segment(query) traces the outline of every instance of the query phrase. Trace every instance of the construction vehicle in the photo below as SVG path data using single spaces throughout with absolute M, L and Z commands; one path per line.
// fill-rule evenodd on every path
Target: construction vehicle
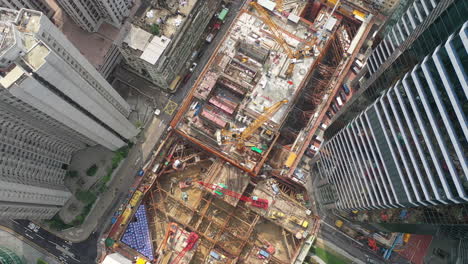
M 225 143 L 231 141 L 235 142 L 237 149 L 240 150 L 246 146 L 247 142 L 255 131 L 259 128 L 275 114 L 282 106 L 288 102 L 288 100 L 283 100 L 276 103 L 270 107 L 265 109 L 264 113 L 263 113 L 253 122 L 246 128 L 242 130 L 240 129 L 231 129 L 231 131 L 227 130 L 221 130 L 221 135 L 229 140 L 224 142 Z
M 194 232 L 191 232 L 188 237 L 186 241 L 187 245 L 184 248 L 171 263 L 172 264 L 178 264 L 183 257 L 184 257 L 186 253 L 194 247 L 199 238 L 198 234 Z
M 238 199 L 249 203 L 253 206 L 258 208 L 267 209 L 269 205 L 269 201 L 266 199 L 259 198 L 254 196 L 252 197 L 248 197 L 227 189 L 225 185 L 219 184 L 212 184 L 199 181 L 198 183 L 208 189 L 213 190 L 215 194 L 220 196 L 223 195 L 227 195 Z
M 284 218 L 285 216 L 285 214 L 281 212 L 273 210 L 271 210 L 269 214 L 269 218 L 274 220 Z
M 295 216 L 291 216 L 289 219 L 289 221 L 305 229 L 309 226 L 309 222 L 303 219 L 299 219 L 299 218 Z

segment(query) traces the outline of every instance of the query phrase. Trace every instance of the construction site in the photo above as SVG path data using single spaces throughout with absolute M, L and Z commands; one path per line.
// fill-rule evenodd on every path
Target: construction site
M 128 205 L 120 211 L 106 241 L 109 250 L 134 259 L 155 263 L 294 263 L 299 256 L 308 252 L 319 228 L 319 220 L 311 210 L 311 204 L 302 182 L 297 180 L 297 165 L 311 140 L 337 91 L 343 72 L 347 72 L 362 43 L 357 37 L 368 33 L 370 14 L 336 2 L 302 1 L 277 1 L 259 0 L 246 3 L 237 16 L 170 124 L 171 130 L 164 143 L 144 169 L 145 173 L 141 184 L 128 200 Z M 307 173 L 301 173 L 302 180 Z

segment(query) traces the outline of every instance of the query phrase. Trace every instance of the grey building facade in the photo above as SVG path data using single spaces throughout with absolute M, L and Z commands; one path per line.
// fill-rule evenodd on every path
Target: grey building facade
M 390 213 L 397 218 L 384 221 L 396 231 L 404 224 L 416 224 L 398 218 L 400 211 L 409 208 L 419 215 L 418 224 L 426 224 L 445 228 L 452 227 L 468 226 L 466 206 L 468 199 L 468 170 L 466 153 L 468 153 L 468 130 L 467 126 L 468 98 L 467 60 L 468 42 L 468 7 L 464 1 L 435 1 L 417 0 L 412 3 L 396 24 L 389 26 L 388 32 L 367 61 L 368 72 L 367 79 L 358 86 L 356 96 L 343 108 L 325 133 L 325 141 L 315 159 L 314 170 L 318 180 L 318 196 L 323 207 L 344 212 L 359 210 L 366 212 L 375 212 L 379 215 Z
M 130 11 L 129 6 L 131 1 L 127 0 L 95 0 L 91 1 L 87 0 L 57 0 L 58 3 L 73 20 L 78 25 L 85 30 L 91 32 L 96 32 L 102 23 L 106 22 L 115 26 L 120 27 L 124 19 L 129 15 Z
M 0 8 L 0 69 L 0 172 L 0 218 L 28 218 L 39 219 L 52 217 L 68 199 L 71 195 L 63 184 L 64 177 L 73 153 L 87 146 L 100 144 L 114 151 L 125 145 L 127 140 L 133 138 L 138 131 L 127 119 L 131 108 L 72 45 L 66 38 L 41 12 L 25 9 L 18 11 Z

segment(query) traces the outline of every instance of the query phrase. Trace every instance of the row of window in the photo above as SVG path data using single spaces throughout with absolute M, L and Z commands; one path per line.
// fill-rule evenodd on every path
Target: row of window
M 60 208 L 56 208 L 34 207 L 10 206 L 4 205 L 0 205 L 0 215 L 5 216 L 9 216 L 17 218 L 38 217 L 43 216 L 43 218 L 49 218 L 51 217 L 58 212 Z
M 104 87 L 99 84 L 96 79 L 93 78 L 84 67 L 75 60 L 58 42 L 53 39 L 51 35 L 50 35 L 45 32 L 44 31 L 41 35 L 43 38 L 55 52 L 56 52 L 78 73 L 93 87 L 112 105 L 121 113 L 125 116 L 128 116 L 129 112 L 126 108 L 122 105 L 112 96 L 106 91 Z
M 81 144 L 71 145 L 75 142 L 68 142 L 63 139 L 52 137 L 42 131 L 38 130 L 34 123 L 27 122 L 22 118 L 28 118 L 24 115 L 20 116 L 15 114 L 7 109 L 3 107 L 0 113 L 1 120 L 0 125 L 6 129 L 4 133 L 8 131 L 8 127 L 11 127 L 12 133 L 17 134 L 13 137 L 24 136 L 31 146 L 38 146 L 41 150 L 35 150 L 39 152 L 46 151 L 45 156 L 55 156 L 55 159 L 68 162 L 68 160 L 64 160 L 74 151 L 80 148 Z
M 75 150 L 82 148 L 82 142 L 86 142 L 89 140 L 82 135 L 58 122 L 52 118 L 17 98 L 5 91 L 0 97 L 1 100 L 16 108 L 16 111 L 6 111 L 2 112 L 5 119 L 7 116 L 9 121 L 16 125 L 27 127 L 27 130 L 33 131 L 46 137 L 55 136 L 52 140 L 66 149 Z M 20 111 L 20 114 L 14 114 Z M 65 129 L 67 133 L 63 133 Z M 30 122 L 25 121 L 29 119 Z
M 59 205 L 63 205 L 67 201 L 68 197 L 66 196 L 59 196 L 44 194 L 27 192 L 25 191 L 21 191 L 6 189 L 2 189 L 0 192 L 0 200 L 7 201 L 16 201 L 18 200 L 23 202 L 36 203 L 55 204 Z

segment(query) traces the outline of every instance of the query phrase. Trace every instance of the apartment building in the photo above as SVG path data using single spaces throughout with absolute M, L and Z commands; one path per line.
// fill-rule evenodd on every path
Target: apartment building
M 96 32 L 104 21 L 115 26 L 116 27 L 120 27 L 124 19 L 131 13 L 129 8 L 130 4 L 130 0 L 57 0 L 57 2 L 63 9 L 73 20 L 78 25 L 85 30 L 91 32 Z
M 16 10 L 0 8 L 0 89 L 0 172 L 0 218 L 49 218 L 55 214 L 71 195 L 63 184 L 64 177 L 73 153 L 85 147 L 100 144 L 114 151 L 125 145 L 127 141 L 135 136 L 138 131 L 127 119 L 131 108 L 54 25 L 40 12 L 26 9 Z
M 399 224 L 426 224 L 443 228 L 445 232 L 455 236 L 462 234 L 458 228 L 468 226 L 463 215 L 467 213 L 468 189 L 468 168 L 466 160 L 468 132 L 466 115 L 468 93 L 466 64 L 468 47 L 467 38 L 468 31 L 467 8 L 463 1 L 437 1 L 415 0 L 395 24 L 391 25 L 383 39 L 375 48 L 367 61 L 367 79 L 359 86 L 354 98 L 343 108 L 325 133 L 325 141 L 315 159 L 314 169 L 318 179 L 318 196 L 324 208 L 342 211 L 363 210 L 388 217 L 388 211 L 396 218 L 381 222 Z M 397 218 L 406 208 L 412 208 L 413 222 Z M 364 221 L 378 222 L 381 217 L 373 218 Z M 401 225 L 392 225 L 396 232 Z

